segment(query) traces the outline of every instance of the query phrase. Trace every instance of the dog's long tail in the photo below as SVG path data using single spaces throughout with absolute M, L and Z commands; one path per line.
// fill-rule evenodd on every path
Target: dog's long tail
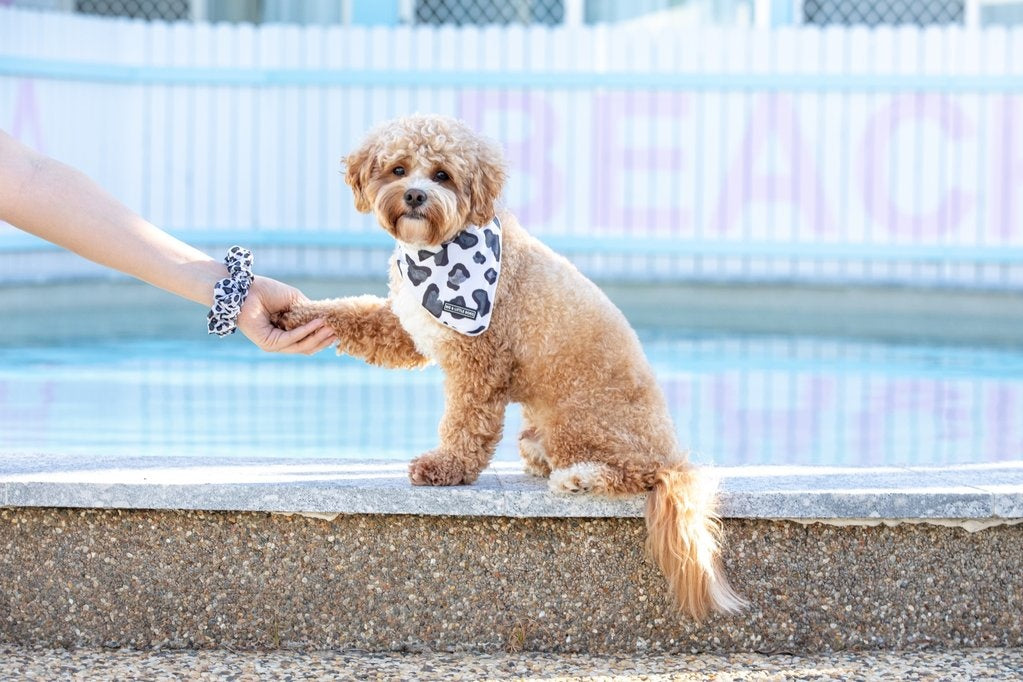
M 684 462 L 662 468 L 656 473 L 654 486 L 647 499 L 646 520 L 648 534 L 646 544 L 647 553 L 659 567 L 667 579 L 673 600 L 679 609 L 688 613 L 698 621 L 706 617 L 710 611 L 733 612 L 745 606 L 747 602 L 732 589 L 724 575 L 719 556 L 720 523 L 714 512 L 716 484 Z

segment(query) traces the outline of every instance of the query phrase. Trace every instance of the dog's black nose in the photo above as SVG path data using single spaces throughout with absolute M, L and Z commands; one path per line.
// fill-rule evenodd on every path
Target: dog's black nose
M 408 189 L 404 195 L 404 202 L 409 206 L 413 208 L 419 207 L 426 201 L 427 197 L 425 191 L 418 189 Z

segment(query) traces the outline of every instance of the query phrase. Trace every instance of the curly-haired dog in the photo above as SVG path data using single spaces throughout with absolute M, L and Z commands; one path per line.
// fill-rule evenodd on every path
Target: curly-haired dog
M 507 403 L 522 403 L 525 425 L 518 442 L 528 472 L 548 478 L 553 492 L 622 494 L 647 491 L 648 552 L 665 573 L 677 605 L 699 619 L 711 610 L 732 611 L 743 603 L 726 582 L 718 558 L 719 526 L 712 509 L 714 490 L 694 473 L 678 446 L 666 404 L 633 330 L 618 309 L 571 264 L 524 231 L 511 215 L 495 209 L 506 175 L 500 149 L 457 120 L 436 116 L 411 116 L 386 123 L 370 133 L 364 144 L 344 160 L 358 211 L 372 213 L 397 242 L 390 273 L 388 298 L 365 296 L 314 302 L 292 309 L 280 319 L 290 329 L 316 317 L 325 317 L 338 336 L 338 350 L 385 367 L 416 368 L 435 360 L 445 372 L 445 412 L 439 428 L 440 445 L 410 462 L 410 479 L 417 485 L 471 484 L 490 461 L 501 434 Z

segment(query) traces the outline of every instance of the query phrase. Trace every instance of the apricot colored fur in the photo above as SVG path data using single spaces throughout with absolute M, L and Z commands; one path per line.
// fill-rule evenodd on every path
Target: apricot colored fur
M 287 329 L 324 315 L 339 337 L 338 350 L 383 366 L 412 368 L 434 360 L 445 374 L 445 406 L 437 448 L 411 461 L 409 472 L 414 485 L 452 485 L 473 483 L 490 460 L 502 433 L 505 408 L 509 402 L 521 403 L 526 424 L 518 442 L 528 472 L 549 478 L 552 491 L 621 494 L 648 492 L 648 553 L 668 578 L 670 595 L 678 606 L 699 620 L 712 610 L 733 611 L 744 604 L 726 582 L 719 562 L 718 523 L 713 511 L 714 487 L 691 469 L 678 445 L 666 404 L 636 335 L 620 311 L 568 261 L 528 234 L 511 214 L 500 212 L 503 235 L 501 273 L 489 330 L 476 337 L 462 335 L 436 322 L 409 294 L 392 263 L 389 298 L 361 297 L 315 302 L 292 309 L 279 320 Z M 358 210 L 375 213 L 384 230 L 406 243 L 435 246 L 450 239 L 467 225 L 490 222 L 506 175 L 499 149 L 460 122 L 439 116 L 413 116 L 386 123 L 372 132 L 362 146 L 346 159 L 346 180 L 353 188 Z M 425 190 L 429 200 L 416 212 L 398 200 L 410 186 Z

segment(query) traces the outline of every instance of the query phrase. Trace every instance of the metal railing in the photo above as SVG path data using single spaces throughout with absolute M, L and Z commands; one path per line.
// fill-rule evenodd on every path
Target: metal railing
M 802 8 L 804 23 L 816 25 L 861 25 L 870 26 L 907 24 L 922 26 L 935 25 L 962 24 L 965 16 L 965 0 L 882 0 L 878 2 L 863 0 L 804 0 Z
M 0 22 L 0 126 L 44 152 L 72 162 L 155 223 L 201 245 L 240 241 L 263 246 L 262 263 L 284 273 L 374 275 L 381 269 L 389 243 L 370 217 L 356 214 L 340 176 L 340 160 L 377 122 L 404 112 L 427 111 L 459 116 L 503 145 L 512 172 L 503 199 L 526 227 L 572 257 L 594 277 L 665 280 L 790 280 L 1020 288 L 1023 284 L 1023 161 L 1021 61 L 1006 58 L 1023 33 L 1003 30 L 714 29 L 685 34 L 610 28 L 435 27 L 397 28 L 253 26 L 124 22 L 7 9 Z M 82 268 L 20 233 L 0 229 L 0 280 L 80 274 Z M 39 30 L 54 40 L 37 41 Z

